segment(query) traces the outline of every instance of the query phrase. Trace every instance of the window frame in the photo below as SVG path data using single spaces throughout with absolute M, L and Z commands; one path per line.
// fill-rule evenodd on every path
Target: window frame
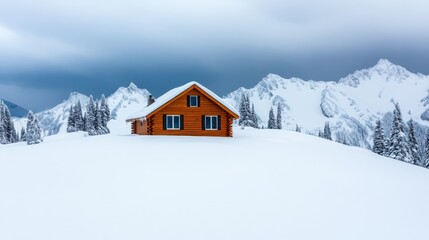
M 203 130 L 207 130 L 211 131 L 215 130 L 219 130 L 219 119 L 218 115 L 205 115 L 204 118 L 205 116 L 204 122 L 205 120 L 205 127 L 204 125 L 205 129 Z M 214 128 L 212 127 L 213 123 L 213 118 L 216 118 L 216 128 Z M 207 124 L 207 120 L 209 117 L 210 121 L 209 119 L 210 127 L 210 129 Z
M 198 100 L 199 100 L 199 96 L 197 95 L 189 95 L 189 101 L 188 99 L 189 103 L 189 107 L 199 107 Z M 192 105 L 192 100 L 190 99 L 195 98 L 195 105 Z
M 181 115 L 166 115 L 165 120 L 166 121 L 165 125 L 165 129 L 168 130 L 181 130 Z M 175 128 L 174 125 L 174 118 L 177 117 L 178 119 L 178 128 Z M 171 117 L 172 123 L 172 128 L 169 128 L 168 125 L 169 121 L 169 117 Z

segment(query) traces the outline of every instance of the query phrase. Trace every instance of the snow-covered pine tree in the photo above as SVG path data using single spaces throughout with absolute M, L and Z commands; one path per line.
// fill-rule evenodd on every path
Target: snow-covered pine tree
M 251 115 L 252 121 L 254 126 L 252 127 L 256 128 L 259 128 L 258 119 L 256 114 L 255 112 L 254 105 L 252 102 Z
M 94 102 L 92 95 L 91 94 L 87 105 L 86 118 L 86 129 L 89 135 L 95 135 L 97 134 L 96 129 L 96 125 L 95 127 L 96 121 L 96 110 Z
M 248 108 L 248 103 L 246 95 L 243 93 L 242 92 L 241 100 L 239 108 L 240 117 L 239 120 L 239 125 L 241 126 L 245 126 L 246 121 L 249 119 L 247 108 Z
M 105 97 L 104 94 L 101 96 L 100 105 L 100 116 L 101 122 L 100 127 L 101 125 L 101 131 L 104 133 L 102 134 L 106 134 L 110 132 L 107 126 L 107 124 L 110 120 L 110 110 Z
M 409 163 L 413 162 L 410 150 L 408 144 L 406 135 L 404 131 L 404 123 L 402 119 L 402 116 L 399 105 L 400 104 L 396 103 L 395 108 L 393 112 L 393 120 L 390 138 L 389 145 L 387 149 L 387 153 L 386 156 Z
M 385 141 L 384 131 L 382 127 L 380 119 L 376 121 L 376 126 L 374 131 L 374 135 L 373 146 L 372 151 L 380 155 L 384 155 L 386 151 L 386 147 L 385 145 L 386 139 Z
M 256 118 L 256 114 L 252 114 L 252 111 L 250 102 L 249 97 L 245 94 L 243 92 L 239 108 L 240 115 L 239 124 L 241 126 L 252 127 L 256 128 L 258 127 Z
M 106 134 L 110 132 L 109 131 L 107 128 L 107 121 L 106 123 L 106 127 L 104 126 L 103 119 L 103 113 L 101 109 L 101 103 L 102 102 L 98 101 L 96 103 L 96 122 L 95 126 L 97 134 L 98 135 Z
M 280 104 L 278 104 L 277 108 L 277 112 L 276 125 L 277 129 L 282 129 L 282 112 Z
M 75 124 L 76 117 L 75 116 L 75 108 L 76 107 L 72 106 L 71 105 L 70 110 L 67 123 L 67 132 L 74 132 L 76 131 Z
M 82 107 L 80 101 L 78 101 L 74 108 L 75 122 L 75 130 L 78 131 L 84 131 L 84 124 L 82 112 Z
M 325 139 L 332 140 L 331 131 L 329 124 L 329 122 L 326 122 L 324 128 L 323 136 Z
M 83 121 L 83 126 L 82 130 L 85 131 L 87 131 L 87 113 L 85 112 L 83 116 L 82 123 Z
M 269 114 L 269 118 L 267 128 L 270 129 L 277 129 L 276 122 L 274 115 L 273 109 L 271 107 Z
M 424 154 L 424 166 L 425 168 L 429 168 L 429 128 L 426 133 L 425 145 Z
M 408 123 L 409 129 L 408 136 L 408 140 L 409 148 L 411 153 L 412 159 L 412 163 L 416 165 L 422 165 L 421 160 L 420 162 L 419 148 L 416 135 L 414 124 L 412 118 Z
M 97 99 L 95 102 L 95 110 L 94 114 L 95 116 L 94 127 L 96 131 L 97 135 L 101 134 L 100 130 L 101 128 L 101 117 L 99 105 L 99 101 Z
M 318 137 L 324 138 L 324 133 L 323 132 L 319 130 L 318 135 Z
M 37 144 L 43 141 L 41 130 L 37 119 L 32 112 L 33 111 L 29 111 L 27 118 L 27 122 L 26 139 L 28 145 Z
M 20 141 L 26 141 L 26 133 L 24 127 L 21 128 Z
M 4 117 L 3 103 L 0 99 L 0 144 L 7 144 L 6 131 L 6 129 L 5 124 L 3 119 Z
M 6 140 L 6 143 L 13 143 L 17 142 L 17 138 L 16 131 L 14 125 L 14 123 L 11 117 L 9 109 L 3 102 L 1 102 L 2 108 L 1 106 L 2 116 L 3 128 Z
M 36 130 L 35 133 L 36 131 L 36 135 L 37 141 L 40 142 L 38 143 L 43 142 L 42 130 L 38 120 L 35 116 L 34 122 L 34 126 Z
M 301 128 L 297 125 L 299 124 L 296 124 L 296 128 L 295 131 L 297 132 L 301 132 Z

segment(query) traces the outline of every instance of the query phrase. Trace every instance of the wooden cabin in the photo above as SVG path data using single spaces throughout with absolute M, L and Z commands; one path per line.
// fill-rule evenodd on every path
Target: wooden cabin
M 172 135 L 195 136 L 224 136 L 233 137 L 233 131 L 232 125 L 234 120 L 239 118 L 238 112 L 221 98 L 208 89 L 196 82 L 191 82 L 169 91 L 157 99 L 149 98 L 148 105 L 139 112 L 129 117 L 126 121 L 131 123 L 131 130 L 132 134 L 147 135 Z

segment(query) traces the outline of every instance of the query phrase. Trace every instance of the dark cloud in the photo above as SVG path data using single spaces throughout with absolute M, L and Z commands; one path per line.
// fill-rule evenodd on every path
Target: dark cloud
M 426 12 L 429 4 L 418 0 L 403 1 L 371 0 L 353 1 L 335 0 L 319 1 L 241 0 L 197 1 L 149 0 L 143 1 L 131 0 L 57 1 L 49 0 L 31 1 L 2 2 L 0 14 L 0 96 L 37 110 L 50 107 L 73 91 L 96 95 L 113 92 L 117 87 L 128 85 L 131 81 L 149 90 L 156 96 L 173 87 L 192 80 L 199 81 L 222 95 L 242 86 L 251 87 L 268 73 L 276 73 L 286 77 L 300 77 L 304 79 L 335 81 L 357 69 L 373 65 L 380 58 L 386 58 L 415 72 L 429 73 L 429 31 L 429 16 Z M 32 92 L 45 98 L 34 100 Z M 8 94 L 6 89 L 14 89 L 18 94 Z

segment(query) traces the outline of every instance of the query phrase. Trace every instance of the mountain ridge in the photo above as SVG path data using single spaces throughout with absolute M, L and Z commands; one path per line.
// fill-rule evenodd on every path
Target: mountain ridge
M 270 107 L 276 112 L 279 104 L 282 111 L 284 129 L 293 130 L 298 126 L 306 133 L 316 135 L 322 130 L 326 121 L 330 124 L 334 140 L 348 144 L 368 148 L 372 145 L 372 133 L 376 119 L 381 119 L 388 135 L 390 125 L 391 115 L 389 115 L 393 109 L 394 103 L 398 102 L 403 110 L 404 120 L 415 119 L 421 137 L 429 124 L 429 76 L 413 73 L 404 68 L 385 59 L 380 59 L 375 65 L 364 69 L 358 70 L 336 81 L 325 81 L 305 80 L 295 77 L 287 79 L 272 73 L 268 74 L 251 88 L 241 87 L 222 97 L 238 110 L 242 94 L 249 95 L 250 102 L 254 104 L 256 113 L 260 126 L 266 126 Z M 141 89 L 131 82 L 128 87 L 120 87 L 107 98 L 111 111 L 113 120 L 110 126 L 114 132 L 129 133 L 129 127 L 123 121 L 128 115 L 140 110 L 145 107 L 150 93 L 147 89 Z M 52 108 L 36 114 L 47 134 L 49 135 L 64 131 L 70 106 L 80 100 L 84 108 L 88 97 L 82 94 L 74 92 L 64 102 Z

